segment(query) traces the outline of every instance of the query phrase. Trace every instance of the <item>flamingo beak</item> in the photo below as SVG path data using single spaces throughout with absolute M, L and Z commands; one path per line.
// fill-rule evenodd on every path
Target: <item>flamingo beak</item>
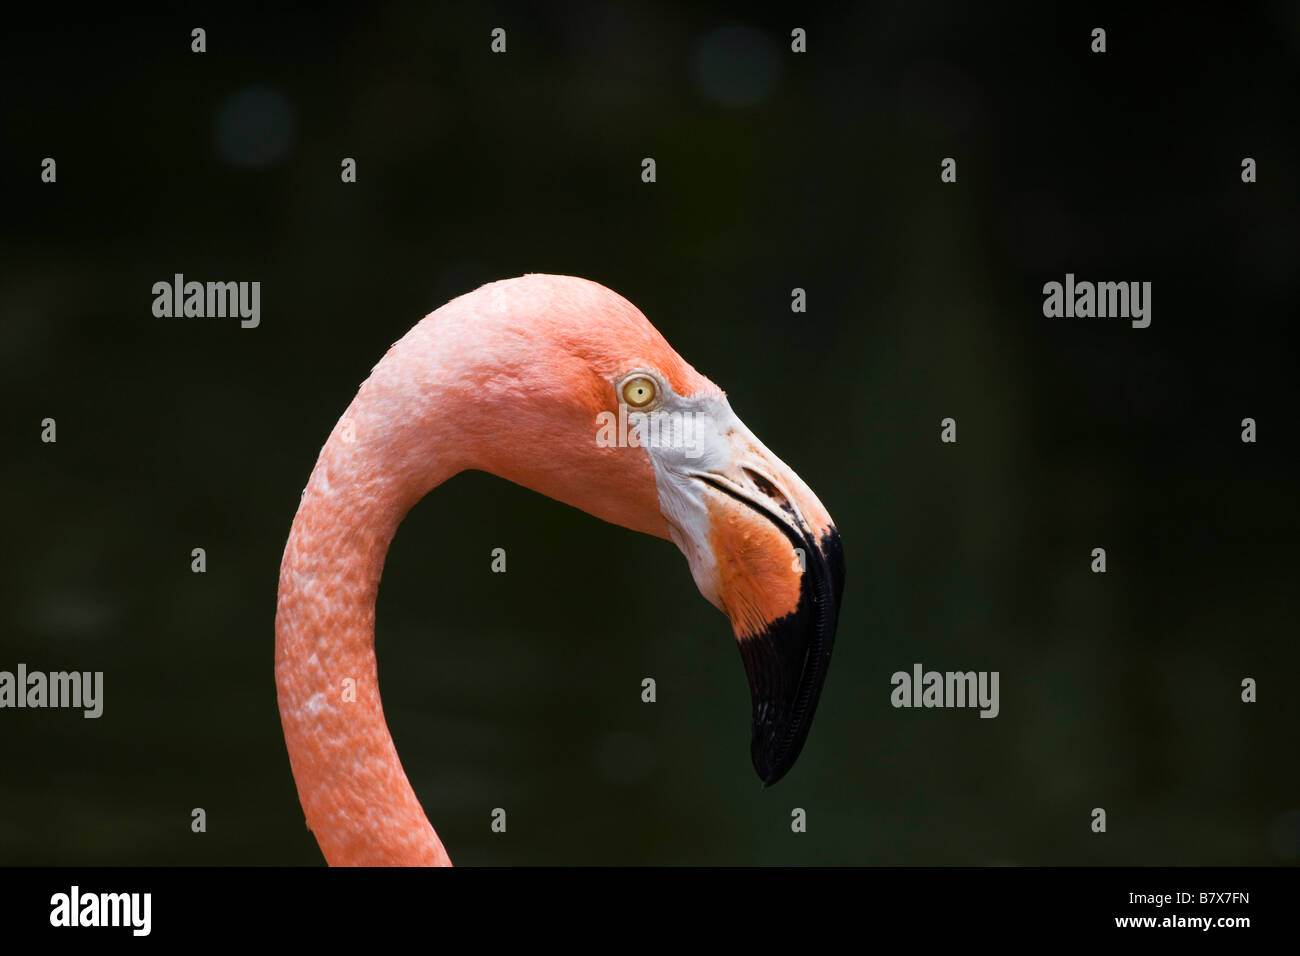
M 729 468 L 692 475 L 715 493 L 708 496 L 717 603 L 729 616 L 737 638 L 752 696 L 751 761 L 765 789 L 774 784 L 792 768 L 805 743 L 826 677 L 837 626 L 844 576 L 844 561 L 839 535 L 821 503 L 792 470 L 748 434 Z

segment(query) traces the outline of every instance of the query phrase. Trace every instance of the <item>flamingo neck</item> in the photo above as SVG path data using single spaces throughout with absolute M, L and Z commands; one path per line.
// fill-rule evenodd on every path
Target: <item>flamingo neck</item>
M 650 460 L 596 443 L 596 412 L 611 407 L 614 376 L 629 368 L 652 365 L 662 370 L 682 395 L 715 388 L 685 364 L 631 304 L 595 283 L 563 276 L 530 276 L 491 284 L 448 303 L 412 328 L 376 366 L 322 450 L 295 518 L 281 566 L 276 623 L 276 678 L 282 723 L 296 784 L 307 821 L 330 864 L 449 864 L 448 856 L 420 806 L 400 762 L 381 708 L 374 648 L 375 600 L 388 547 L 403 517 L 427 492 L 462 470 L 481 469 L 635 531 L 668 538 Z
M 420 805 L 399 760 L 382 708 L 374 647 L 375 602 L 386 554 L 400 521 L 424 492 L 447 476 L 435 474 L 417 486 L 398 469 L 383 466 L 394 439 L 381 414 L 368 414 L 364 388 L 325 446 L 303 494 L 282 561 L 276 621 L 276 675 L 280 713 L 292 770 L 306 819 L 329 865 L 451 865 L 448 855 Z

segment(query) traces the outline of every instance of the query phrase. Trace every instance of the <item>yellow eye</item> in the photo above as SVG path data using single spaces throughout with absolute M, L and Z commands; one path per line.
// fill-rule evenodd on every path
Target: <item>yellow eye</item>
M 654 400 L 656 393 L 655 383 L 650 378 L 643 376 L 637 376 L 627 381 L 622 388 L 622 395 L 625 402 L 630 406 L 636 408 L 644 407 Z

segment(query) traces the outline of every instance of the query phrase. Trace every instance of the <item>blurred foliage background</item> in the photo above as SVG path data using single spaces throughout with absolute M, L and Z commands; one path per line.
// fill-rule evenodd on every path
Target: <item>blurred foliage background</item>
M 835 659 L 807 749 L 787 780 L 763 793 L 748 761 L 749 694 L 726 620 L 700 597 L 678 552 L 481 473 L 458 476 L 414 509 L 391 550 L 377 608 L 380 675 L 388 718 L 412 783 L 457 863 L 921 864 L 1288 863 L 1300 852 L 1295 423 L 1300 16 L 1291 2 L 1235 8 L 1230 19 L 1184 5 L 1140 11 L 895 2 L 763 14 L 746 5 L 355 5 L 275 15 L 252 3 L 148 15 L 109 9 L 10 24 L 4 42 L 4 213 L 0 233 L 0 373 L 4 410 L 0 668 L 104 670 L 105 713 L 0 710 L 0 864 L 316 864 L 281 737 L 272 672 L 276 574 L 289 526 L 320 445 L 374 363 L 423 314 L 484 282 L 532 271 L 584 275 L 627 295 L 692 364 L 723 386 L 742 419 L 817 490 L 842 531 L 849 571 Z M 1001 715 L 891 708 L 889 675 L 913 665 L 1001 672 Z M 1069 271 L 1081 279 L 1153 281 L 1153 323 L 1042 317 L 1042 285 Z M 154 318 L 151 285 L 180 272 L 193 279 L 261 281 L 262 321 Z M 488 572 L 493 547 L 509 550 L 508 574 Z M 1092 27 L 1108 29 L 1108 53 L 1088 52 Z M 944 416 L 958 419 L 958 445 L 938 441 Z M 1090 550 L 1107 548 L 1109 573 L 1090 574 Z M 57 158 L 57 185 L 38 181 L 42 157 Z M 340 184 L 342 157 L 358 159 L 358 183 Z M 642 677 L 657 678 L 658 704 L 640 703 Z M 1257 445 L 1239 441 L 1244 416 L 1260 422 Z M 789 52 L 792 27 L 807 29 L 808 54 Z M 808 314 L 790 313 L 791 288 L 807 289 Z M 939 183 L 944 156 L 958 159 L 958 183 Z M 1242 157 L 1258 160 L 1259 183 L 1240 182 Z M 191 548 L 207 548 L 207 574 L 190 573 Z M 790 833 L 791 808 L 808 810 L 808 833 Z M 1259 680 L 1259 703 L 1239 701 L 1245 676 Z M 507 29 L 507 54 L 488 52 L 495 26 Z M 58 444 L 39 442 L 44 417 L 57 419 Z M 507 835 L 488 829 L 496 806 L 509 811 Z M 194 26 L 207 29 L 207 53 L 189 52 Z M 644 156 L 657 159 L 658 183 L 640 182 Z M 1110 815 L 1105 836 L 1088 827 L 1096 806 Z M 193 807 L 207 810 L 207 834 L 190 832 Z

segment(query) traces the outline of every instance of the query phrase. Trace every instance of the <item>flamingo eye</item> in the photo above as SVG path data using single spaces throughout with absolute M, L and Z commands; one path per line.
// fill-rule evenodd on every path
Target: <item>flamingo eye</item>
M 628 380 L 622 387 L 622 396 L 626 404 L 634 408 L 643 408 L 656 398 L 657 391 L 656 386 L 653 380 L 645 376 L 637 376 Z

